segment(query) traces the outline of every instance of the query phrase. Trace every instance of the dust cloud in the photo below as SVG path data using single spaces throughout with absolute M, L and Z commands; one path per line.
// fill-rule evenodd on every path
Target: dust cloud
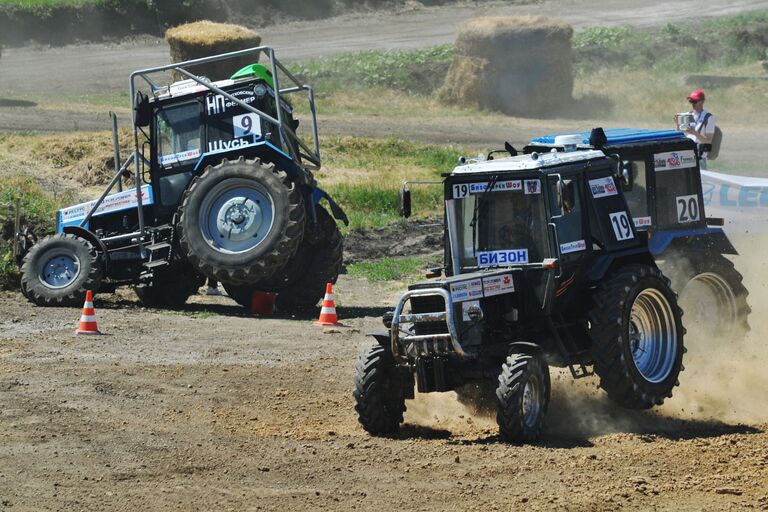
M 688 351 L 684 358 L 685 371 L 680 376 L 680 386 L 675 388 L 674 395 L 660 410 L 664 413 L 682 418 L 709 419 L 731 422 L 758 423 L 768 422 L 768 348 L 764 334 L 768 331 L 768 317 L 766 277 L 768 277 L 768 262 L 764 256 L 768 250 L 768 239 L 733 239 L 741 255 L 732 258 L 736 268 L 744 277 L 744 283 L 749 292 L 747 300 L 752 309 L 748 319 L 751 329 L 744 339 L 735 341 L 724 337 L 716 337 L 683 318 L 687 331 L 685 342 Z

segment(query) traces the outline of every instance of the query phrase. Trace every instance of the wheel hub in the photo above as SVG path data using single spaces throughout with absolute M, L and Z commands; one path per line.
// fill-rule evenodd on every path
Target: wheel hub
M 78 274 L 79 270 L 79 261 L 74 256 L 58 254 L 50 257 L 42 267 L 40 274 L 40 281 L 46 286 L 50 288 L 63 288 L 70 284 Z
M 226 180 L 211 190 L 203 200 L 199 214 L 199 223 L 202 234 L 207 243 L 217 251 L 228 254 L 248 252 L 263 242 L 269 233 L 274 221 L 273 201 L 269 192 L 261 185 L 250 180 L 240 179 Z
M 651 383 L 658 383 L 664 381 L 673 370 L 677 356 L 677 350 L 679 341 L 677 327 L 671 305 L 664 295 L 656 289 L 649 288 L 640 292 L 633 303 L 631 309 L 628 332 L 629 344 L 635 366 L 642 376 Z
M 243 241 L 257 236 L 261 226 L 263 217 L 259 199 L 254 200 L 246 197 L 247 198 L 233 198 L 225 202 L 219 210 L 217 217 L 217 226 L 220 237 L 237 242 Z
M 522 399 L 522 414 L 524 422 L 530 427 L 535 425 L 539 415 L 540 410 L 539 393 L 539 380 L 532 376 L 525 384 Z

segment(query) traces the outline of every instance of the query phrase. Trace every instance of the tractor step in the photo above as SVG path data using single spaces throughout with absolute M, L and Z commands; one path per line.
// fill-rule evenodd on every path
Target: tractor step
M 166 260 L 154 260 L 156 261 L 152 261 L 144 263 L 144 267 L 148 269 L 150 269 L 162 266 L 169 265 L 169 262 Z
M 171 244 L 168 242 L 160 242 L 149 245 L 146 246 L 146 249 L 152 252 L 171 248 Z
M 582 363 L 578 363 L 578 365 L 574 364 L 569 365 L 569 369 L 574 379 L 584 378 L 590 376 L 594 374 L 594 371 L 591 370 L 586 366 Z

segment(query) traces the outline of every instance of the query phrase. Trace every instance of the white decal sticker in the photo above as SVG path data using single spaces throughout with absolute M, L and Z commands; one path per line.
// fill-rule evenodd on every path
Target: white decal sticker
M 574 241 L 566 243 L 560 244 L 560 248 L 561 254 L 565 254 L 582 251 L 586 250 L 586 242 L 583 240 L 577 240 L 579 241 Z
M 242 137 L 251 137 L 255 136 L 259 139 L 262 133 L 260 119 L 258 115 L 253 113 L 246 113 L 246 114 L 235 116 L 233 118 L 233 124 L 234 136 L 235 138 Z
M 485 297 L 488 297 L 510 292 L 514 292 L 514 282 L 511 274 L 505 274 L 501 275 L 493 276 L 483 278 L 483 288 Z
M 473 300 L 462 303 L 462 317 L 464 321 L 471 321 L 471 320 L 468 314 L 469 308 L 473 306 L 480 306 L 480 304 L 479 300 Z
M 528 249 L 510 249 L 508 250 L 490 251 L 477 253 L 478 265 L 482 267 L 507 265 L 512 264 L 528 264 Z
M 541 184 L 540 180 L 536 179 L 530 180 L 524 180 L 524 192 L 526 195 L 539 194 L 541 193 Z
M 612 227 L 617 241 L 622 241 L 635 238 L 626 212 L 621 211 L 619 212 L 609 214 Z
M 208 152 L 212 152 L 223 151 L 231 149 L 240 148 L 248 146 L 253 144 L 253 142 L 249 140 L 245 139 L 234 139 L 229 141 L 225 140 L 211 141 L 208 144 Z
M 138 206 L 135 189 L 128 190 L 107 196 L 93 215 L 99 215 Z M 97 201 L 93 200 L 59 210 L 61 224 L 66 225 L 84 219 L 90 210 Z M 149 185 L 143 185 L 141 189 L 142 205 L 152 205 L 152 197 L 151 190 Z
M 678 223 L 686 223 L 699 221 L 700 211 L 698 200 L 698 196 L 694 194 L 695 195 L 681 196 L 676 197 L 677 215 Z
M 242 107 L 233 101 L 220 95 L 211 94 L 206 97 L 206 109 L 209 116 L 219 115 L 225 113 L 227 109 L 235 107 L 242 108 Z M 253 90 L 239 90 L 231 93 L 230 94 L 240 101 L 246 104 L 252 103 L 257 99 Z
M 598 178 L 600 179 L 589 180 L 589 184 L 592 195 L 596 199 L 608 196 L 618 195 L 618 192 L 612 177 Z
M 482 282 L 479 278 L 473 280 L 451 283 L 451 297 L 453 301 L 459 302 L 482 297 Z
M 165 166 L 170 164 L 177 163 L 187 160 L 198 158 L 200 155 L 200 149 L 192 149 L 190 150 L 160 157 L 159 160 L 160 165 Z
M 470 194 L 479 194 L 485 192 L 489 186 L 489 182 L 481 182 L 479 183 L 473 183 L 457 184 L 453 185 L 453 192 L 454 198 L 462 198 L 467 196 Z M 518 180 L 510 180 L 506 181 L 497 181 L 494 185 L 492 191 L 494 192 L 509 191 L 517 191 L 522 190 L 522 181 Z
M 696 158 L 694 150 L 683 150 L 685 151 L 666 152 L 664 153 L 654 154 L 654 166 L 656 171 L 664 171 L 688 168 L 692 168 L 696 166 Z
M 651 219 L 650 215 L 645 217 L 637 217 L 633 218 L 633 222 L 636 228 L 642 228 L 649 227 L 651 224 Z

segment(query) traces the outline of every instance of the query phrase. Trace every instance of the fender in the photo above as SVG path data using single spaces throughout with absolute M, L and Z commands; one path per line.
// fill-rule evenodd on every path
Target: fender
M 391 348 L 391 338 L 389 332 L 369 332 L 371 333 L 366 333 L 366 337 L 374 337 L 378 344 L 388 350 L 392 349 Z
M 636 247 L 613 253 L 596 256 L 585 275 L 586 282 L 597 282 L 603 279 L 616 262 L 629 263 L 638 263 L 657 267 L 653 258 L 646 247 Z
M 96 249 L 103 255 L 104 269 L 105 275 L 108 271 L 109 263 L 109 254 L 106 247 L 96 234 L 84 228 L 77 226 L 65 226 L 62 233 L 75 235 L 88 241 L 93 244 Z
M 327 192 L 318 187 L 315 187 L 312 192 L 312 199 L 314 204 L 317 205 L 323 198 L 327 200 L 330 206 L 334 218 L 343 222 L 347 226 L 350 224 L 347 216 L 340 206 L 333 200 Z
M 540 355 L 543 351 L 542 347 L 534 343 L 529 342 L 517 341 L 508 344 L 508 353 L 520 353 L 532 355 Z
M 286 172 L 291 180 L 302 185 L 310 185 L 310 181 L 308 172 L 298 165 L 283 151 L 267 141 L 263 141 L 255 143 L 244 145 L 222 150 L 207 152 L 201 155 L 194 167 L 194 173 L 200 173 L 209 165 L 217 165 L 222 159 L 229 158 L 235 160 L 241 156 L 248 158 L 259 158 L 267 162 L 273 163 L 280 169 Z
M 726 254 L 737 255 L 738 253 L 723 230 L 718 227 L 707 227 L 707 228 L 679 231 L 665 231 L 655 232 L 649 241 L 649 249 L 654 256 L 659 256 L 671 248 L 678 250 L 691 251 L 698 251 L 710 253 L 715 252 L 722 254 Z

